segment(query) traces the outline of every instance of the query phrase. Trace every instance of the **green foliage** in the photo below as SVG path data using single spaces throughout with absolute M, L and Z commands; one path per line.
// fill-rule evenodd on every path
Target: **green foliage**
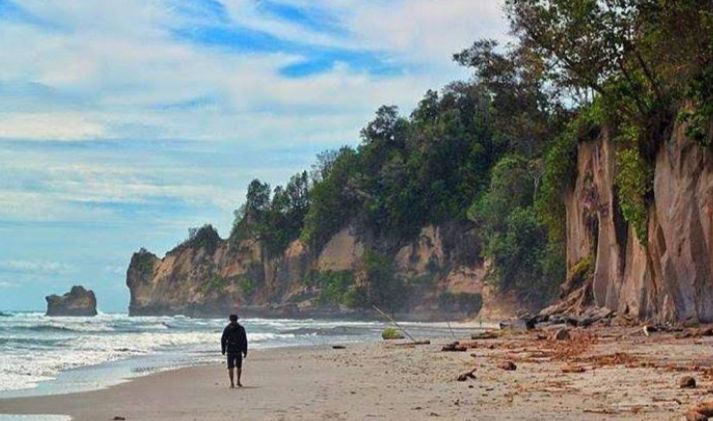
M 258 239 L 269 257 L 275 256 L 283 252 L 290 242 L 298 238 L 310 205 L 310 193 L 308 176 L 306 171 L 293 176 L 285 186 L 277 186 L 271 193 L 269 185 L 258 180 L 254 180 L 250 183 L 245 203 L 241 209 L 235 212 L 235 219 L 229 242 L 236 247 L 243 239 L 251 238 Z
M 210 292 L 220 293 L 224 292 L 230 283 L 227 279 L 219 275 L 215 274 L 206 281 L 200 284 L 199 289 L 202 293 L 212 293 Z
M 687 123 L 686 133 L 689 137 L 705 147 L 713 147 L 713 134 L 710 129 L 713 123 L 713 67 L 710 67 L 692 79 L 688 88 L 688 96 L 692 102 L 692 106 L 687 108 L 682 109 L 679 115 L 679 121 Z
M 531 302 L 540 303 L 545 302 L 552 297 L 556 286 L 562 279 L 551 279 L 546 269 L 546 265 L 549 252 L 546 228 L 539 220 L 533 207 L 520 207 L 511 211 L 507 218 L 504 230 L 494 233 L 488 240 L 484 253 L 493 260 L 494 266 L 490 281 L 501 290 L 514 290 Z
M 303 242 L 316 248 L 320 248 L 338 231 L 345 226 L 355 214 L 358 201 L 350 187 L 351 176 L 358 171 L 358 156 L 352 148 L 343 147 L 338 153 L 320 172 L 322 179 L 314 183 L 310 193 L 311 205 L 304 219 L 304 226 L 301 232 L 300 237 Z
M 688 109 L 679 116 L 689 123 L 688 132 L 693 139 L 706 145 L 710 140 L 710 119 L 713 109 L 713 50 L 713 11 L 708 0 L 655 1 L 623 0 L 614 2 L 587 0 L 568 1 L 536 0 L 507 0 L 506 6 L 514 31 L 520 42 L 556 69 L 548 78 L 554 86 L 567 92 L 573 97 L 584 90 L 595 93 L 615 118 L 611 120 L 632 142 L 627 146 L 638 150 L 644 160 L 651 161 L 671 124 L 677 110 Z M 640 220 L 640 205 L 631 202 L 627 214 Z M 589 103 L 587 95 L 582 103 Z
M 408 299 L 409 294 L 409 290 L 404 280 L 397 276 L 395 273 L 393 262 L 388 256 L 383 255 L 371 250 L 366 250 L 363 257 L 364 268 L 366 275 L 366 284 L 363 291 L 364 302 L 368 305 L 376 305 L 385 310 L 396 311 L 401 309 Z
M 603 105 L 599 100 L 582 110 L 550 144 L 545 155 L 545 162 L 541 185 L 537 193 L 536 208 L 541 220 L 547 225 L 551 241 L 564 241 L 564 226 L 565 212 L 563 198 L 564 192 L 572 188 L 572 184 L 577 176 L 577 150 L 579 141 L 594 140 L 606 118 Z
M 303 281 L 307 286 L 311 286 L 319 288 L 320 292 L 318 299 L 319 304 L 342 304 L 351 307 L 355 305 L 354 298 L 351 293 L 354 289 L 354 275 L 349 271 L 311 271 Z
M 246 275 L 240 275 L 237 280 L 237 284 L 245 296 L 250 296 L 256 291 L 259 286 L 258 282 L 256 282 L 253 278 Z
M 189 234 L 188 239 L 175 248 L 172 252 L 178 251 L 187 248 L 200 249 L 202 248 L 206 250 L 208 254 L 212 255 L 222 241 L 219 235 L 213 226 L 209 224 L 206 224 L 199 228 L 191 228 L 188 230 Z
M 382 332 L 382 339 L 385 340 L 394 340 L 403 339 L 404 337 L 403 333 L 398 329 L 394 327 L 386 327 Z
M 137 272 L 143 276 L 149 276 L 153 273 L 154 267 L 154 262 L 157 260 L 156 256 L 149 252 L 149 251 L 142 247 L 138 252 L 133 255 L 130 267 L 135 269 Z
M 552 266 L 558 264 L 563 267 L 563 260 L 555 262 L 548 250 L 556 250 L 549 244 L 546 226 L 541 221 L 533 206 L 535 187 L 535 172 L 531 162 L 520 156 L 505 156 L 493 167 L 490 186 L 469 210 L 469 217 L 478 224 L 485 246 L 483 250 L 484 257 L 492 259 L 493 268 L 488 280 L 502 290 L 513 290 L 530 299 L 544 302 L 553 290 L 549 285 L 554 285 L 562 279 L 547 277 L 556 272 L 551 270 Z
M 618 189 L 619 203 L 624 217 L 633 227 L 640 243 L 645 244 L 647 240 L 648 208 L 646 197 L 652 191 L 653 177 L 653 172 L 649 165 L 642 159 L 638 151 L 634 149 L 625 149 L 617 152 L 617 159 L 619 166 L 615 181 Z
M 570 270 L 567 277 L 568 281 L 571 285 L 581 285 L 585 281 L 593 276 L 595 267 L 594 266 L 594 259 L 592 255 L 588 255 L 577 262 Z
M 469 218 L 479 224 L 483 232 L 488 236 L 503 230 L 506 226 L 508 215 L 512 209 L 532 204 L 534 189 L 534 178 L 529 166 L 529 162 L 520 156 L 505 156 L 492 168 L 491 182 L 488 190 L 471 207 L 468 212 Z

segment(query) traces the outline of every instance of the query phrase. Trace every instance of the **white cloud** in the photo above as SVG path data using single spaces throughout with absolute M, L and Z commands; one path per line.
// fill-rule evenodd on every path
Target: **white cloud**
M 64 263 L 48 261 L 28 260 L 0 260 L 0 271 L 40 274 L 57 274 L 66 272 L 72 268 L 72 266 Z
M 50 112 L 40 113 L 0 113 L 0 138 L 36 140 L 81 140 L 102 138 L 105 134 L 105 126 L 100 122 L 92 119 L 90 115 L 84 113 Z
M 20 285 L 6 281 L 0 281 L 0 289 L 11 289 L 18 288 Z
M 337 65 L 331 71 L 310 77 L 291 79 L 279 75 L 279 69 L 300 59 L 299 54 L 284 52 L 238 54 L 218 47 L 210 48 L 175 38 L 167 29 L 197 23 L 160 1 L 78 1 L 71 4 L 31 0 L 22 5 L 48 23 L 47 27 L 5 22 L 0 27 L 0 82 L 17 81 L 39 83 L 64 98 L 60 105 L 44 97 L 0 118 L 0 138 L 59 139 L 146 137 L 154 138 L 229 139 L 239 142 L 254 142 L 256 136 L 267 142 L 281 141 L 289 133 L 292 141 L 333 138 L 335 143 L 342 143 L 346 134 L 355 139 L 358 129 L 381 103 L 394 103 L 409 109 L 426 89 L 438 86 L 465 73 L 450 62 L 450 55 L 481 36 L 496 36 L 503 33 L 503 22 L 499 15 L 499 2 L 463 0 L 355 1 L 287 1 L 297 6 L 323 9 L 347 29 L 348 37 L 321 32 L 263 14 L 254 0 L 224 0 L 233 21 L 226 25 L 239 25 L 305 44 L 384 52 L 404 74 L 387 77 L 371 75 L 363 70 Z M 0 109 L 12 109 L 16 98 L 0 98 Z M 192 107 L 171 106 L 190 103 L 204 98 Z

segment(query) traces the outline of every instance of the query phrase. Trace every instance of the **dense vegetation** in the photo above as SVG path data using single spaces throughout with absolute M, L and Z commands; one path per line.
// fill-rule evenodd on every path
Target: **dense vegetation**
M 283 189 L 254 180 L 249 187 L 245 204 L 237 213 L 230 241 L 236 246 L 245 238 L 259 238 L 269 256 L 278 254 L 296 238 L 318 251 L 334 233 L 350 223 L 366 228 L 377 238 L 411 239 L 424 225 L 469 219 L 478 225 L 483 243 L 483 255 L 494 263 L 489 280 L 503 290 L 516 290 L 525 300 L 545 302 L 564 278 L 564 210 L 561 196 L 576 176 L 576 155 L 578 142 L 594 139 L 605 129 L 617 144 L 618 174 L 616 178 L 620 209 L 641 242 L 646 240 L 647 210 L 652 197 L 652 163 L 657 149 L 676 121 L 686 121 L 689 135 L 704 146 L 713 144 L 709 128 L 713 109 L 713 2 L 708 0 L 506 0 L 506 9 L 516 41 L 504 47 L 491 40 L 481 40 L 454 56 L 456 62 L 473 70 L 471 81 L 451 83 L 439 91 L 428 91 L 412 113 L 403 116 L 395 106 L 382 106 L 362 131 L 360 145 L 321 153 L 311 171 L 295 175 Z M 351 275 L 337 274 L 320 275 L 312 281 L 324 288 L 323 300 L 357 306 L 372 303 L 395 302 L 406 285 L 392 273 L 388 247 L 367 253 L 368 285 L 355 288 Z

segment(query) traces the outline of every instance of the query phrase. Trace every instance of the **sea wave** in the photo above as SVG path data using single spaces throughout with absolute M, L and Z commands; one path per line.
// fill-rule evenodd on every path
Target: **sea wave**
M 3 357 L 0 361 L 0 391 L 29 388 L 57 377 L 60 372 L 76 368 L 135 358 L 151 360 L 144 366 L 151 367 L 163 364 L 173 364 L 180 359 L 184 365 L 220 360 L 220 336 L 227 321 L 222 319 L 193 319 L 181 316 L 171 317 L 129 317 L 125 314 L 100 314 L 95 317 L 49 317 L 38 313 L 14 313 L 0 319 L 0 348 Z M 341 321 L 333 321 L 247 318 L 240 321 L 246 328 L 251 349 L 284 346 L 325 344 L 330 341 L 349 342 L 377 336 L 378 324 Z

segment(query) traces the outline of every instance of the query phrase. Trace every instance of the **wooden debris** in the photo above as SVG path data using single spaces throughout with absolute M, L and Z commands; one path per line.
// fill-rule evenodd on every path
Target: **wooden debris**
M 477 333 L 471 335 L 471 339 L 475 340 L 479 340 L 496 339 L 500 336 L 500 334 L 494 331 L 486 331 Z
M 586 371 L 586 369 L 582 366 L 575 365 L 571 364 L 566 364 L 561 367 L 561 371 L 564 373 L 582 373 Z
M 384 312 L 379 308 L 375 305 L 371 306 L 379 313 L 391 321 L 398 330 L 407 336 L 412 342 L 416 342 L 416 339 L 411 335 L 397 323 L 395 319 Z M 383 332 L 382 335 L 383 337 Z
M 700 337 L 713 336 L 713 327 L 705 327 L 707 328 L 692 329 L 688 329 L 683 332 L 676 334 L 676 339 L 695 338 Z
M 342 345 L 334 345 L 333 344 L 332 349 L 338 350 L 342 349 L 346 349 L 346 347 Z
M 684 377 L 680 379 L 679 384 L 680 388 L 695 388 L 696 386 L 696 382 L 694 378 L 690 376 L 684 376 Z
M 468 348 L 465 346 L 456 341 L 443 346 L 442 351 L 445 352 L 463 352 L 467 351 Z
M 474 374 L 474 372 L 478 369 L 474 368 L 471 370 L 461 374 L 457 377 L 457 381 L 462 382 L 466 381 L 469 379 L 474 379 L 476 378 Z
M 511 361 L 507 360 L 509 361 L 503 361 L 498 364 L 498 368 L 508 371 L 513 371 L 517 369 L 517 367 L 515 363 Z
M 414 347 L 418 345 L 430 345 L 432 341 L 428 340 L 419 340 L 421 341 L 410 342 L 400 343 L 396 343 L 392 344 L 393 346 L 410 347 Z

